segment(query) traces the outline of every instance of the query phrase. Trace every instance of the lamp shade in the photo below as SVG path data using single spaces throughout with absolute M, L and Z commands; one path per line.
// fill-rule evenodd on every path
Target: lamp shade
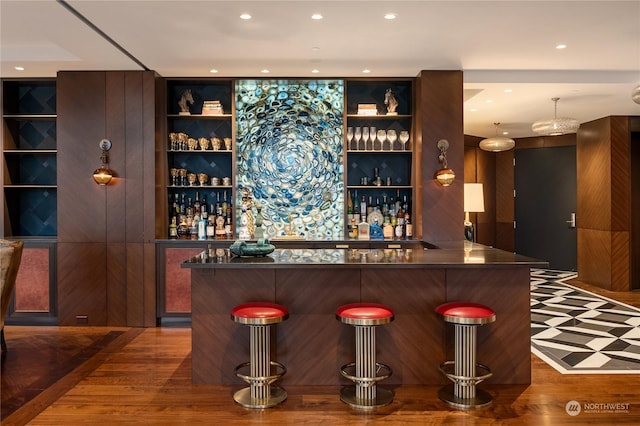
M 464 183 L 464 212 L 485 212 L 484 207 L 483 184 L 481 183 Z
M 487 138 L 480 141 L 479 146 L 483 151 L 497 152 L 506 151 L 512 149 L 515 145 L 515 141 L 509 138 L 500 136 L 494 136 L 496 137 Z
M 555 136 L 567 134 L 576 133 L 580 125 L 576 119 L 564 117 L 557 117 L 557 103 L 560 98 L 551 98 L 555 105 L 555 111 L 553 119 L 535 121 L 532 126 L 532 131 L 538 134 L 546 136 Z
M 113 174 L 110 169 L 106 168 L 104 165 L 96 169 L 93 173 L 93 178 L 96 183 L 100 185 L 106 185 L 112 180 Z
M 635 103 L 640 104 L 640 84 L 633 89 L 632 94 L 632 99 Z

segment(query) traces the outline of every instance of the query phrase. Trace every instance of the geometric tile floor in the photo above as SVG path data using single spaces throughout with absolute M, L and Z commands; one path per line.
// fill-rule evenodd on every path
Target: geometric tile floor
M 636 308 L 569 285 L 563 281 L 577 277 L 574 272 L 531 269 L 531 347 L 533 353 L 563 374 L 640 374 L 640 311 Z

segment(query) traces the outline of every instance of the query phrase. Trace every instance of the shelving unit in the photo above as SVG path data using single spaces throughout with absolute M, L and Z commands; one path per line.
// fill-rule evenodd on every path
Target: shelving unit
M 364 195 L 367 203 L 371 197 L 373 203 L 386 197 L 388 201 L 399 196 L 404 200 L 405 196 L 411 206 L 414 198 L 414 164 L 413 147 L 414 143 L 413 122 L 413 79 L 355 79 L 346 81 L 346 106 L 345 141 L 346 160 L 345 165 L 345 186 L 347 193 L 345 199 L 350 195 L 354 203 Z M 365 146 L 362 140 L 357 144 L 355 138 L 349 141 L 347 136 L 349 127 L 355 131 L 356 127 L 380 130 L 394 129 L 398 137 L 392 147 L 387 139 L 382 147 L 376 137 L 374 146 L 370 140 Z M 395 115 L 387 115 L 387 108 L 384 103 L 385 93 L 388 89 L 392 91 L 398 103 Z M 357 113 L 359 104 L 375 104 L 378 115 L 361 115 Z M 376 186 L 369 183 L 374 173 L 374 168 L 378 168 L 383 184 Z M 409 141 L 403 146 L 399 140 L 400 131 L 409 131 Z M 345 221 L 345 227 L 349 222 L 348 217 Z M 409 214 L 414 217 L 412 210 Z
M 4 202 L 3 236 L 8 237 L 53 237 L 57 235 L 57 191 L 56 96 L 56 83 L 54 79 L 25 80 L 21 79 L 4 79 L 2 83 L 2 112 L 3 122 L 2 137 L 3 167 L 2 174 Z
M 167 190 L 167 201 L 171 207 L 176 195 L 194 200 L 198 191 L 200 199 L 204 196 L 208 204 L 226 200 L 232 202 L 234 198 L 234 187 L 233 183 L 234 169 L 233 155 L 235 143 L 233 113 L 233 80 L 225 79 L 167 79 L 167 133 L 166 137 L 167 169 L 186 169 L 188 173 L 207 174 L 207 183 L 203 184 L 196 180 L 195 184 L 185 183 L 180 180 L 178 184 L 173 183 L 171 173 L 167 173 L 168 181 L 165 185 Z M 170 133 L 183 133 L 196 140 L 207 137 L 209 145 L 205 150 L 199 145 L 193 149 L 171 149 Z M 201 115 L 204 101 L 220 101 L 224 114 L 214 115 Z M 180 114 L 179 100 L 187 89 L 192 93 L 193 103 L 188 103 L 190 115 Z M 220 148 L 214 149 L 211 142 L 214 137 L 219 138 L 222 144 Z M 231 138 L 231 147 L 227 150 L 224 144 L 224 138 Z M 214 176 L 220 180 L 220 184 L 213 185 L 211 180 Z M 226 185 L 222 184 L 223 178 L 229 178 L 231 184 Z M 167 223 L 171 222 L 170 216 Z

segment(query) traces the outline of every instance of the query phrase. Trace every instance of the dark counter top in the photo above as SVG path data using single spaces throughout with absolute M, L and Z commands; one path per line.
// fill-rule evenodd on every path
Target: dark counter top
M 210 248 L 180 264 L 184 268 L 324 268 L 329 266 L 333 268 L 387 268 L 391 267 L 410 268 L 434 268 L 503 267 L 524 266 L 544 268 L 548 266 L 548 262 L 535 259 L 474 243 L 450 241 L 425 245 L 428 247 L 404 248 L 333 248 L 329 249 L 319 248 L 278 248 L 269 255 L 262 257 L 236 257 L 230 254 L 227 248 Z

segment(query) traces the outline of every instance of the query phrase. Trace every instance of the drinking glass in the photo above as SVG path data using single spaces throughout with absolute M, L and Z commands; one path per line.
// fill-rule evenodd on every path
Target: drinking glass
M 409 140 L 409 132 L 405 130 L 400 132 L 399 139 L 402 145 L 402 150 L 405 150 L 405 146 L 406 144 Z
M 364 148 L 365 150 L 369 149 L 367 147 L 369 139 L 369 128 L 367 127 L 363 127 L 362 130 L 362 136 L 364 143 Z
M 351 150 L 351 143 L 353 139 L 354 136 L 353 127 L 348 127 L 347 130 L 347 135 L 346 133 L 348 144 L 348 150 Z
M 377 138 L 377 134 L 376 127 L 370 127 L 369 131 L 371 142 L 371 150 L 375 150 L 375 143 Z
M 390 143 L 390 150 L 394 150 L 394 144 L 397 139 L 397 134 L 395 130 L 394 129 L 390 129 L 388 130 L 387 131 L 387 138 Z
M 377 131 L 377 138 L 380 142 L 380 150 L 383 150 L 385 141 L 387 137 L 387 132 L 383 129 L 381 129 Z
M 356 147 L 359 151 L 359 145 L 361 138 L 362 134 L 361 131 L 361 127 L 355 127 L 354 136 L 354 138 L 356 142 Z

